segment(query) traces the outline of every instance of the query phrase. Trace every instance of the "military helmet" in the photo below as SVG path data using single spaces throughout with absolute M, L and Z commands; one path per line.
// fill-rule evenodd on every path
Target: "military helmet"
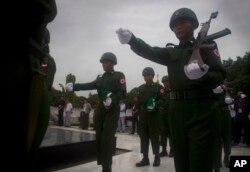
M 169 77 L 166 75 L 167 76 L 163 76 L 161 81 L 162 83 L 168 81 L 169 81 Z
M 100 60 L 101 63 L 106 60 L 108 61 L 112 61 L 115 65 L 117 64 L 117 60 L 116 56 L 112 53 L 111 52 L 107 52 L 103 54 Z
M 172 14 L 172 16 L 171 17 L 169 27 L 170 25 L 171 30 L 173 30 L 174 25 L 176 21 L 182 19 L 186 19 L 190 20 L 193 24 L 193 25 L 195 28 L 196 29 L 199 25 L 199 23 L 196 15 L 191 9 L 185 8 L 181 8 L 177 10 Z
M 142 75 L 144 76 L 153 75 L 154 77 L 155 74 L 153 68 L 149 67 L 147 67 L 143 69 Z

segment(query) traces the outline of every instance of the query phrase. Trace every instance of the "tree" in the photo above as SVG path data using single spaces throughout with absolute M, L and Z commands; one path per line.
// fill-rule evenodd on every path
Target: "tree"
M 236 60 L 234 62 L 230 57 L 229 60 L 225 60 L 224 59 L 223 64 L 227 72 L 227 77 L 228 81 L 232 83 L 231 87 L 233 87 L 234 93 L 235 95 L 238 91 L 242 91 L 247 95 L 248 99 L 250 95 L 250 57 L 250 52 L 246 52 L 246 54 L 242 57 L 238 56 Z
M 66 77 L 66 83 L 72 82 L 74 84 L 76 80 L 76 77 L 70 73 L 70 75 L 69 73 Z

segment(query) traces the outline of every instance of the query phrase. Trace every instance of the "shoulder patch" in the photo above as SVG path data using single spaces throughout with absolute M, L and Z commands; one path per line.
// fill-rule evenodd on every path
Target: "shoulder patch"
M 123 78 L 120 79 L 120 84 L 122 84 L 126 83 L 126 80 Z
M 166 91 L 162 88 L 160 90 L 161 95 L 162 94 Z
M 218 49 L 217 48 L 213 50 L 213 54 L 218 57 L 220 57 L 220 54 Z

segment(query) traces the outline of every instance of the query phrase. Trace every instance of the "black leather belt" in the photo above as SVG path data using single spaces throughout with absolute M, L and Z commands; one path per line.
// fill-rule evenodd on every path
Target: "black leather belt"
M 180 100 L 197 99 L 202 99 L 213 98 L 214 94 L 213 95 L 212 91 L 203 91 L 197 90 L 194 90 L 190 91 L 171 91 L 170 94 L 170 99 L 173 100 Z

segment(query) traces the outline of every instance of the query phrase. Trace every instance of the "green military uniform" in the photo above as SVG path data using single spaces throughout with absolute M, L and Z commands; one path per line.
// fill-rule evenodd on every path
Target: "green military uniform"
M 15 155 L 9 162 L 19 162 L 18 170 L 23 171 L 35 171 L 36 169 L 37 157 L 40 145 L 46 132 L 50 115 L 50 108 L 48 97 L 48 92 L 53 83 L 55 71 L 51 65 L 50 68 L 53 72 L 49 72 L 44 68 L 42 66 L 43 61 L 47 54 L 43 49 L 46 29 L 47 24 L 55 18 L 57 11 L 55 0 L 34 0 L 33 2 L 29 1 L 29 5 L 30 9 L 26 10 L 30 17 L 26 18 L 21 14 L 12 15 L 16 17 L 11 23 L 15 23 L 15 31 L 13 35 L 19 34 L 22 35 L 21 39 L 18 37 L 9 40 L 15 41 L 11 43 L 11 54 L 13 58 L 9 58 L 10 64 L 5 64 L 8 68 L 9 72 L 7 71 L 9 77 L 5 81 L 9 85 L 7 93 L 13 92 L 13 96 L 9 95 L 12 99 L 6 100 L 11 102 L 11 114 L 15 116 L 15 120 L 12 121 L 12 125 L 15 129 L 15 133 L 7 134 L 11 136 L 4 139 L 10 143 L 5 148 L 12 151 L 7 153 Z M 22 21 L 23 25 L 19 28 L 15 21 Z M 17 171 L 15 170 L 10 170 L 17 167 L 9 165 L 7 168 L 11 171 Z M 47 80 L 48 76 L 50 79 L 50 85 L 48 85 Z M 18 7 L 20 10 L 25 11 L 22 7 Z M 23 32 L 22 28 L 28 29 Z M 11 9 L 13 13 L 16 9 Z M 24 26 L 24 25 L 28 24 L 28 28 Z M 19 49 L 20 46 L 24 49 Z
M 174 155 L 176 171 L 179 172 L 196 172 L 202 170 L 205 172 L 210 172 L 212 169 L 212 155 L 214 135 L 215 133 L 214 127 L 216 124 L 216 115 L 218 114 L 219 108 L 217 101 L 213 97 L 212 89 L 218 86 L 223 80 L 225 76 L 225 72 L 222 66 L 218 53 L 217 47 L 211 48 L 205 48 L 201 49 L 201 55 L 205 64 L 209 65 L 209 71 L 202 78 L 195 80 L 188 79 L 184 72 L 184 67 L 188 62 L 192 54 L 193 40 L 173 47 L 171 46 L 163 48 L 150 46 L 140 39 L 133 35 L 129 43 L 129 44 L 134 52 L 143 57 L 160 64 L 168 66 L 168 73 L 171 84 L 170 103 L 169 109 L 171 134 L 173 135 L 173 143 L 175 152 Z
M 97 161 L 98 165 L 100 164 L 104 166 L 111 166 L 112 162 L 112 155 L 114 151 L 114 137 L 117 127 L 117 123 L 119 116 L 119 109 L 120 111 L 119 104 L 120 100 L 124 98 L 126 94 L 126 86 L 125 77 L 123 73 L 115 71 L 110 71 L 103 74 L 104 75 L 99 75 L 96 80 L 90 83 L 80 84 L 74 84 L 73 87 L 74 91 L 85 90 L 90 90 L 97 89 L 98 94 L 100 102 L 96 110 L 95 128 L 96 130 L 97 154 Z M 102 102 L 105 101 L 106 95 L 112 92 L 111 96 L 112 102 L 111 106 L 107 109 Z
M 170 137 L 169 119 L 169 112 L 168 114 L 170 99 L 170 90 L 166 90 L 165 88 L 165 93 L 163 97 L 159 102 L 160 103 L 159 107 L 160 115 L 160 124 L 161 130 L 160 139 L 160 143 L 162 147 L 161 157 L 162 156 L 166 156 L 168 155 L 166 147 L 167 147 L 167 138 L 169 138 L 170 150 L 171 155 L 169 156 L 172 156 L 173 150 L 172 139 Z
M 140 107 L 140 111 L 139 118 L 140 122 L 139 123 L 140 138 L 141 144 L 141 153 L 143 154 L 143 158 L 144 158 L 141 162 L 146 159 L 148 160 L 148 156 L 149 142 L 150 140 L 151 142 L 153 153 L 157 158 L 159 155 L 159 144 L 160 126 L 159 124 L 160 120 L 159 111 L 159 107 L 157 103 L 163 95 L 164 93 L 164 89 L 160 84 L 152 82 L 153 83 L 145 83 L 138 87 L 138 99 Z M 153 98 L 154 100 L 152 101 L 156 102 L 154 107 L 152 111 L 148 110 L 148 107 L 152 105 L 150 103 Z M 154 163 L 156 166 L 160 165 L 156 162 L 156 158 Z M 137 163 L 137 166 L 142 166 L 140 162 L 139 165 Z M 143 164 L 142 167 L 145 163 L 141 163 Z
M 229 157 L 231 153 L 231 143 L 232 139 L 231 130 L 231 119 L 230 112 L 228 108 L 228 104 L 225 103 L 225 93 L 223 92 L 217 95 L 220 106 L 221 109 L 219 114 L 217 115 L 218 121 L 218 129 L 217 138 L 215 143 L 214 156 L 214 162 L 213 166 L 218 172 L 222 165 L 221 163 L 222 157 L 222 148 L 224 148 L 224 162 L 227 167 L 229 167 Z

